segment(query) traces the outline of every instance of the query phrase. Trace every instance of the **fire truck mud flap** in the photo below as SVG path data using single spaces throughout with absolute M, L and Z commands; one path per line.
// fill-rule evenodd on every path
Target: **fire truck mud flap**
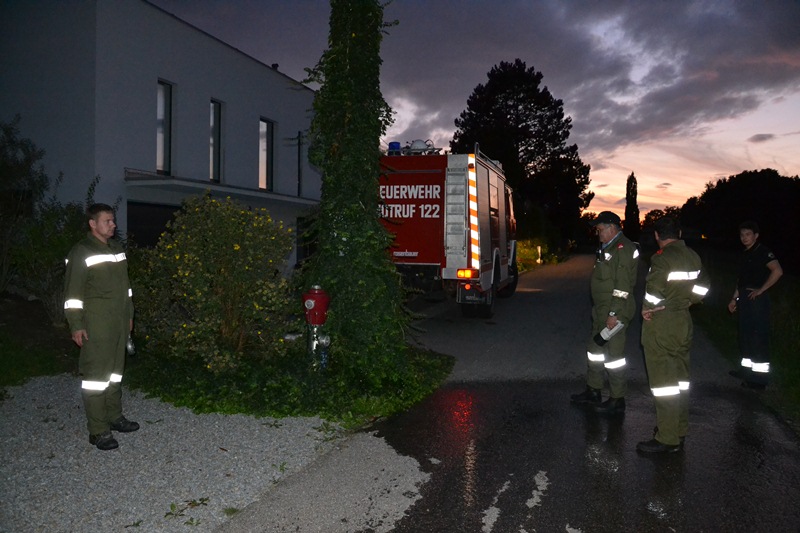
M 456 301 L 460 304 L 463 316 L 471 318 L 477 316 L 484 318 L 491 318 L 494 312 L 494 306 L 497 295 L 494 286 L 488 291 L 482 291 L 475 286 L 471 286 L 468 290 L 464 285 L 460 284 L 457 291 L 457 297 Z

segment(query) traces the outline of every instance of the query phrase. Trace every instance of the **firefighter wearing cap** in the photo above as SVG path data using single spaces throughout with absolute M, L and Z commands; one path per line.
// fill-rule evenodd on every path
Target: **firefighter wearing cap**
M 87 211 L 90 230 L 86 237 L 74 246 L 68 255 L 65 282 L 65 313 L 74 342 L 80 347 L 79 371 L 82 376 L 81 388 L 91 443 L 103 451 L 119 447 L 110 430 L 128 432 L 137 430 L 139 425 L 124 418 L 121 406 L 121 381 L 123 374 L 126 342 L 132 327 L 133 309 L 125 251 L 113 237 L 116 227 L 112 208 L 105 204 L 93 204 Z
M 648 377 L 656 408 L 657 425 L 653 439 L 637 443 L 637 451 L 644 453 L 666 453 L 680 451 L 688 429 L 689 375 L 689 353 L 692 339 L 693 325 L 689 310 L 691 305 L 700 302 L 709 290 L 708 276 L 702 266 L 699 256 L 680 239 L 680 229 L 676 220 L 670 217 L 664 217 L 655 222 L 655 238 L 660 248 L 652 258 L 646 281 L 646 290 L 642 308 L 642 344 L 644 348 Z
M 584 392 L 571 395 L 571 402 L 590 406 L 599 413 L 614 415 L 624 413 L 627 382 L 625 371 L 626 361 L 624 353 L 626 329 L 637 311 L 633 292 L 636 281 L 639 252 L 637 246 L 622 233 L 620 218 L 612 212 L 604 211 L 599 214 L 593 223 L 596 228 L 600 245 L 591 277 L 592 313 L 592 331 L 587 347 L 587 386 Z M 603 403 L 601 392 L 607 374 L 611 396 Z M 624 324 L 607 340 L 602 334 L 611 331 L 620 324 Z

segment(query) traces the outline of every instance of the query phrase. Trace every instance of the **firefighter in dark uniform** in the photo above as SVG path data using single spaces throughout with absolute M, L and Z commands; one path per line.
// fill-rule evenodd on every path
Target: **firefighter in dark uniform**
M 116 228 L 113 209 L 105 204 L 93 204 L 87 211 L 90 230 L 86 237 L 75 245 L 69 253 L 65 281 L 65 313 L 74 342 L 80 347 L 79 370 L 82 377 L 82 395 L 87 418 L 90 443 L 102 450 L 117 449 L 118 443 L 110 431 L 128 432 L 137 430 L 139 425 L 123 417 L 121 405 L 121 382 L 124 368 L 126 344 L 133 322 L 133 307 L 127 269 L 126 255 L 122 247 L 113 237 Z
M 769 296 L 764 293 L 779 280 L 783 273 L 780 263 L 769 249 L 758 241 L 759 228 L 756 222 L 748 221 L 740 225 L 740 239 L 745 248 L 739 266 L 739 271 L 736 289 L 728 306 L 730 313 L 739 311 L 739 342 L 741 358 L 741 370 L 736 374 L 742 377 L 744 386 L 755 389 L 764 389 L 769 382 L 770 362 L 769 348 L 770 310 Z
M 622 233 L 620 218 L 612 212 L 605 211 L 600 213 L 594 221 L 600 243 L 591 278 L 592 312 L 592 332 L 587 347 L 587 386 L 584 392 L 570 395 L 573 403 L 591 406 L 595 412 L 612 415 L 624 413 L 627 382 L 625 371 L 626 361 L 624 353 L 626 331 L 637 310 L 633 292 L 636 281 L 639 252 L 637 246 Z M 609 381 L 610 397 L 603 403 L 601 394 L 606 373 Z M 614 330 L 618 324 L 623 324 L 608 339 L 603 334 Z
M 676 218 L 664 217 L 655 222 L 655 237 L 660 249 L 654 254 L 646 280 L 645 295 L 642 308 L 642 344 L 644 348 L 648 377 L 656 408 L 657 424 L 654 436 L 651 440 L 637 443 L 637 451 L 644 453 L 664 453 L 680 451 L 688 429 L 689 382 L 689 357 L 693 331 L 693 325 L 689 310 L 691 305 L 700 302 L 709 290 L 708 275 L 702 267 L 700 257 L 680 239 L 680 228 Z

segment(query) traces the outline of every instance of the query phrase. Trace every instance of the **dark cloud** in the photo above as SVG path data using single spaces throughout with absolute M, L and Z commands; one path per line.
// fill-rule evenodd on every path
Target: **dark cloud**
M 436 144 L 443 146 L 455 129 L 454 120 L 466 106 L 467 98 L 495 64 L 519 58 L 544 74 L 544 82 L 574 120 L 571 141 L 578 144 L 581 153 L 605 154 L 628 145 L 700 133 L 713 121 L 736 118 L 756 110 L 763 104 L 800 91 L 800 2 L 793 0 L 754 2 L 749 0 L 642 2 L 638 1 L 482 0 L 396 0 L 385 7 L 386 21 L 398 20 L 398 25 L 388 28 L 382 46 L 382 89 L 389 104 L 403 103 L 415 112 L 413 118 L 406 117 L 397 140 L 428 139 L 437 131 L 443 132 Z M 279 63 L 281 71 L 302 80 L 305 68 L 314 66 L 327 44 L 329 4 L 318 0 L 271 1 L 175 0 L 151 0 L 156 4 L 268 64 Z M 767 140 L 754 135 L 749 142 Z
M 771 140 L 775 138 L 775 134 L 757 134 L 748 138 L 747 141 L 751 143 L 757 143 L 766 142 Z
M 660 189 L 665 190 L 670 188 L 671 186 L 672 188 L 672 184 L 667 182 L 662 182 L 664 183 L 660 183 L 654 187 L 657 189 Z

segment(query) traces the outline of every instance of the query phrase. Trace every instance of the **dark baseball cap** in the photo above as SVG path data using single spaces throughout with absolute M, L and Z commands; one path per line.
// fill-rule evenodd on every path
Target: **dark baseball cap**
M 591 226 L 595 226 L 599 224 L 613 224 L 621 227 L 621 220 L 618 215 L 612 212 L 608 211 L 603 211 L 598 214 L 595 220 L 590 223 Z

